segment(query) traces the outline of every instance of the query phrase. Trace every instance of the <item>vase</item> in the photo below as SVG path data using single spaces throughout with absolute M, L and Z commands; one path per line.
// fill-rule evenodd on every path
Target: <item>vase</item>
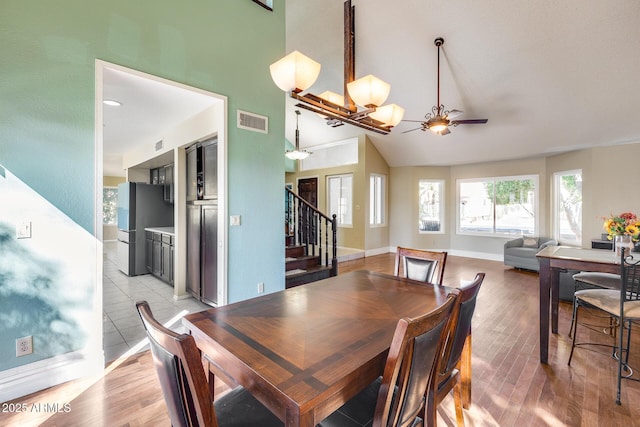
M 613 242 L 613 248 L 615 252 L 617 257 L 620 257 L 623 250 L 625 257 L 628 256 L 630 252 L 633 247 L 632 239 L 630 235 L 615 235 Z

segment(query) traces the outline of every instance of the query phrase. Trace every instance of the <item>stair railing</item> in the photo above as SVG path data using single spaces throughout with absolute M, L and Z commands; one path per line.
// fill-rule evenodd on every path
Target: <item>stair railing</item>
M 288 240 L 287 245 L 300 245 L 304 247 L 306 255 L 319 256 L 320 264 L 326 266 L 331 266 L 331 276 L 337 275 L 337 220 L 335 214 L 330 217 L 321 212 L 286 186 L 285 214 L 285 230 Z M 331 259 L 328 255 L 331 247 Z M 331 237 L 331 245 L 328 244 Z

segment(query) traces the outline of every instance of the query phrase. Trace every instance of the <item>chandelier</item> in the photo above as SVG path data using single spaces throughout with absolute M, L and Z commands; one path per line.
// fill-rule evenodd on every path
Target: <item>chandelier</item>
M 393 126 L 397 125 L 402 119 L 405 109 L 395 104 L 383 105 L 390 93 L 390 85 L 371 74 L 355 80 L 355 33 L 354 24 L 355 8 L 351 4 L 351 0 L 346 0 L 344 4 L 344 23 L 345 31 L 344 50 L 344 96 L 328 91 L 318 95 L 303 92 L 314 84 L 319 74 L 321 65 L 317 62 L 297 51 L 291 53 L 270 66 L 271 77 L 277 86 L 299 102 L 296 106 L 316 113 L 327 119 L 327 124 L 333 127 L 341 126 L 345 123 L 363 128 L 381 134 L 388 134 Z M 358 106 L 363 107 L 359 111 Z

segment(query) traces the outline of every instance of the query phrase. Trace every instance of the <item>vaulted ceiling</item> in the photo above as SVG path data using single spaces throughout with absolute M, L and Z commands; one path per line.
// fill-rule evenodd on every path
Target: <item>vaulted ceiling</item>
M 437 50 L 433 42 L 438 36 L 445 39 L 441 56 L 441 101 L 447 109 L 458 109 L 465 113 L 458 118 L 488 118 L 487 125 L 458 125 L 445 137 L 422 131 L 403 132 L 417 127 L 416 123 L 402 122 L 388 135 L 367 133 L 390 166 L 433 165 L 453 165 L 547 155 L 589 147 L 640 142 L 640 0 L 542 0 L 530 1 L 492 0 L 455 1 L 411 0 L 352 0 L 355 7 L 356 78 L 372 73 L 392 85 L 388 103 L 395 103 L 405 108 L 404 119 L 421 120 L 436 103 Z M 118 162 L 122 148 L 118 144 L 134 145 L 145 132 L 162 132 L 158 125 L 173 125 L 203 109 L 211 100 L 194 97 L 184 91 L 160 90 L 154 82 L 126 79 L 121 73 L 105 73 L 105 98 L 118 97 L 129 103 L 145 100 L 135 113 L 105 109 L 105 174 L 123 174 Z M 316 95 L 328 89 L 341 94 L 343 86 L 343 20 L 344 0 L 286 0 L 286 52 L 298 50 L 322 64 L 321 76 L 309 90 Z M 360 135 L 365 130 L 347 125 L 333 129 L 314 113 L 302 110 L 299 123 L 302 147 L 310 147 Z M 286 97 L 286 139 L 294 141 L 295 101 Z M 119 121 L 114 114 L 126 114 L 127 121 Z M 122 132 L 137 132 L 133 138 Z
M 404 119 L 421 120 L 436 103 L 437 50 L 433 43 L 436 36 L 445 38 L 441 56 L 441 101 L 446 108 L 465 111 L 461 118 L 488 118 L 487 125 L 458 125 L 445 137 L 422 131 L 403 132 L 418 127 L 415 123 L 401 122 L 389 135 L 369 134 L 372 141 L 391 166 L 428 165 L 450 165 L 548 155 L 587 147 L 640 142 L 640 2 L 633 0 L 600 1 L 596 0 L 545 0 L 524 2 L 504 0 L 444 1 L 420 0 L 352 0 L 355 7 L 356 79 L 371 73 L 392 85 L 388 103 L 395 103 L 405 108 Z M 322 64 L 321 76 L 309 90 L 316 95 L 326 90 L 343 93 L 343 0 L 286 0 L 287 52 L 298 50 Z M 301 110 L 300 124 L 301 146 L 306 147 L 338 140 L 362 133 L 362 129 L 346 125 L 331 129 L 318 115 Z M 288 99 L 286 138 L 293 142 L 295 124 L 295 100 Z

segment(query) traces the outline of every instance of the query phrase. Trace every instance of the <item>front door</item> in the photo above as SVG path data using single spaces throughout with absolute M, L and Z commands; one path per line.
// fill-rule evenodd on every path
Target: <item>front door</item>
M 300 208 L 298 226 L 302 233 L 300 240 L 303 243 L 311 244 L 317 241 L 316 230 L 316 216 L 308 206 L 301 206 Z M 317 209 L 318 178 L 306 178 L 298 180 L 298 195 L 312 206 Z
M 317 208 L 318 181 L 318 178 L 306 178 L 298 180 L 298 194 L 301 198 L 305 200 L 315 208 Z

